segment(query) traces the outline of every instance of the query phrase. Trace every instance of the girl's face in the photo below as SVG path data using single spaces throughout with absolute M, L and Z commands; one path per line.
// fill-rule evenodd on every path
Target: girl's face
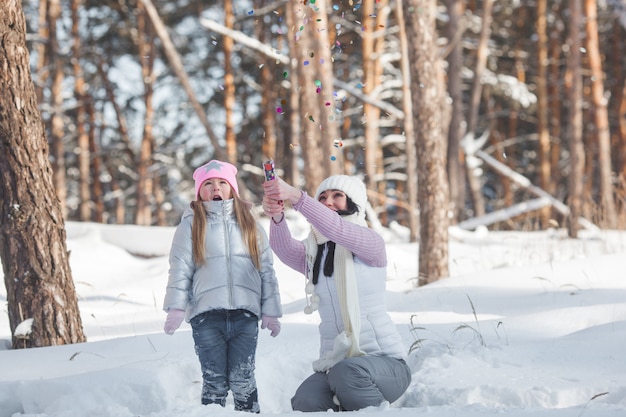
M 318 200 L 326 206 L 334 211 L 347 210 L 347 197 L 345 193 L 339 190 L 326 190 L 319 195 Z
M 203 201 L 223 200 L 227 200 L 232 198 L 232 190 L 230 185 L 225 179 L 217 178 L 209 178 L 204 182 L 200 188 L 199 193 L 200 199 Z

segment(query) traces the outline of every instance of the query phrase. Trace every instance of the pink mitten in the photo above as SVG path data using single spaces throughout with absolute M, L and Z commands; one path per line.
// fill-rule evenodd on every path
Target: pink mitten
M 261 328 L 263 329 L 268 328 L 271 332 L 271 337 L 275 337 L 279 334 L 281 329 L 281 325 L 277 317 L 263 315 L 262 318 Z
M 185 311 L 177 309 L 172 309 L 168 312 L 164 327 L 165 334 L 171 335 L 179 328 L 183 320 L 185 315 Z

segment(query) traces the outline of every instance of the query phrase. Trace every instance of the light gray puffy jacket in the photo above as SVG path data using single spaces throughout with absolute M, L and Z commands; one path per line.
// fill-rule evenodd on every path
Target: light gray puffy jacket
M 193 260 L 192 247 L 192 226 L 194 213 L 190 206 L 186 209 L 174 235 L 169 259 L 170 267 L 163 309 L 167 312 L 171 309 L 185 310 L 187 321 L 199 314 L 210 310 L 223 309 L 229 310 L 242 309 L 250 311 L 260 319 L 262 315 L 282 317 L 282 310 L 277 280 L 273 265 L 273 257 L 265 230 L 257 223 L 257 232 L 261 264 L 261 269 L 257 270 L 249 254 L 234 213 L 233 200 L 203 202 L 207 215 L 205 265 L 196 266 Z

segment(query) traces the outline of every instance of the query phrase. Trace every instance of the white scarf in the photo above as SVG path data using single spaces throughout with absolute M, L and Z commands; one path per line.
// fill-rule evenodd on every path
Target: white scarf
M 359 338 L 361 325 L 360 320 L 360 310 L 354 265 L 353 254 L 346 248 L 337 244 L 334 256 L 334 275 L 344 328 L 345 336 L 339 335 L 338 338 L 347 336 L 352 344 L 346 356 L 350 357 L 364 355 L 359 346 Z M 304 242 L 305 244 L 308 268 L 307 285 L 306 294 L 312 294 L 311 303 L 304 311 L 309 314 L 318 308 L 312 284 L 313 265 L 317 254 L 318 246 L 330 241 L 312 226 L 311 232 Z M 366 221 L 355 214 L 346 216 L 342 216 L 344 220 L 367 227 Z

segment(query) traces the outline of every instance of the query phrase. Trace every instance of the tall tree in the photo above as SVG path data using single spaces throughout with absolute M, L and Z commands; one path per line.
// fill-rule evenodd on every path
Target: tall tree
M 77 103 L 76 114 L 76 121 L 78 141 L 78 146 L 79 190 L 79 217 L 81 221 L 91 221 L 91 192 L 90 181 L 91 177 L 90 168 L 89 136 L 86 130 L 87 124 L 87 118 L 85 102 L 86 88 L 87 88 L 80 58 L 81 54 L 81 39 L 79 31 L 80 20 L 79 13 L 79 9 L 83 0 L 71 0 L 71 7 L 72 22 L 71 35 L 73 40 L 72 47 L 72 67 L 74 79 L 74 95 Z
M 406 186 L 408 198 L 408 209 L 409 237 L 411 242 L 416 242 L 418 238 L 419 228 L 417 198 L 417 189 L 418 187 L 416 151 L 415 133 L 411 92 L 411 76 L 408 52 L 409 44 L 407 38 L 404 14 L 402 4 L 402 0 L 396 0 L 400 3 L 396 5 L 396 15 L 399 25 L 399 32 L 398 36 L 400 41 L 401 53 L 402 87 L 402 100 L 404 117 L 403 124 L 406 141 L 406 176 L 407 174 Z
M 225 136 L 227 161 L 233 164 L 237 164 L 237 157 L 236 136 L 234 116 L 236 99 L 235 92 L 234 71 L 232 63 L 232 59 L 234 44 L 234 40 L 229 36 L 225 36 L 222 41 L 224 56 L 224 88 Z M 232 0 L 224 0 L 224 26 L 232 30 L 234 26 L 234 14 Z
M 419 269 L 419 284 L 426 284 L 448 276 L 448 224 L 449 191 L 446 169 L 446 143 L 449 112 L 445 104 L 446 95 L 442 63 L 438 53 L 435 25 L 437 0 L 405 0 L 403 4 L 409 48 L 409 61 L 413 77 L 411 81 L 417 145 L 418 187 L 418 201 L 420 213 Z
M 476 61 L 468 111 L 467 124 L 466 141 L 473 142 L 477 132 L 479 114 L 482 91 L 482 78 L 485 71 L 489 52 L 488 42 L 490 37 L 492 16 L 493 0 L 485 0 L 483 6 L 483 13 L 480 37 L 477 48 Z M 481 179 L 478 175 L 477 167 L 472 163 L 477 160 L 469 155 L 466 160 L 468 173 L 467 178 L 473 202 L 474 212 L 475 216 L 481 216 L 485 214 L 485 204 L 482 192 L 482 188 Z
M 387 0 L 365 0 L 362 7 L 363 33 L 362 51 L 363 61 L 363 93 L 378 101 L 376 92 L 381 90 L 383 68 L 380 58 L 384 50 L 384 39 L 380 34 L 385 32 L 380 29 L 385 27 L 386 19 L 389 9 Z M 383 155 L 379 140 L 380 134 L 379 124 L 381 111 L 378 106 L 366 102 L 363 106 L 365 124 L 364 131 L 366 152 L 365 153 L 366 186 L 376 195 L 375 208 L 385 205 L 384 181 L 380 181 L 384 176 Z
M 293 20 L 295 24 L 291 35 L 295 37 L 300 47 L 293 51 L 293 56 L 298 64 L 297 69 L 298 73 L 297 78 L 299 84 L 290 87 L 300 91 L 299 100 L 300 117 L 302 122 L 301 137 L 300 144 L 304 161 L 304 177 L 306 182 L 305 187 L 309 193 L 314 193 L 317 186 L 324 178 L 324 166 L 326 162 L 321 147 L 328 145 L 322 142 L 319 125 L 322 114 L 318 105 L 319 95 L 316 89 L 316 72 L 315 67 L 310 60 L 315 58 L 315 52 L 317 48 L 316 29 L 312 19 L 313 10 L 307 7 L 294 7 L 290 9 L 294 16 Z
M 555 196 L 559 197 L 556 193 L 557 185 L 562 183 L 564 176 L 559 167 L 561 148 L 563 146 L 561 121 L 562 117 L 562 95 L 563 87 L 562 82 L 556 82 L 556 80 L 562 80 L 562 64 L 563 44 L 560 27 L 563 26 L 558 13 L 558 7 L 565 7 L 559 4 L 551 13 L 554 18 L 555 22 L 550 25 L 549 48 L 549 70 L 547 76 L 551 82 L 548 83 L 549 107 L 549 122 L 550 136 L 553 142 L 551 144 L 551 173 L 550 178 L 552 182 L 551 189 L 546 191 L 555 192 Z M 558 187 L 562 189 L 566 189 L 566 187 Z
M 334 153 L 333 141 L 339 138 L 339 130 L 335 115 L 334 78 L 333 60 L 330 53 L 329 24 L 328 15 L 329 7 L 327 6 L 328 0 L 317 0 L 312 8 L 314 18 L 310 21 L 308 36 L 312 37 L 312 48 L 309 52 L 315 71 L 315 83 L 304 88 L 314 89 L 318 97 L 315 102 L 319 110 L 318 131 L 317 135 L 323 158 L 322 162 L 327 175 L 343 174 L 343 154 L 339 152 Z
M 152 203 L 154 199 L 154 180 L 151 171 L 153 162 L 154 142 L 153 130 L 154 118 L 154 108 L 153 101 L 155 77 L 154 71 L 155 49 L 154 43 L 155 39 L 153 26 L 148 18 L 144 4 L 138 3 L 136 40 L 141 67 L 144 92 L 144 112 L 143 131 L 137 163 L 137 179 L 135 224 L 147 226 L 152 225 Z
M 46 56 L 45 62 L 49 64 L 52 74 L 50 92 L 51 111 L 50 118 L 50 136 L 49 140 L 53 173 L 53 182 L 60 202 L 63 215 L 67 218 L 67 194 L 66 171 L 64 137 L 65 139 L 65 130 L 63 120 L 63 103 L 64 61 L 61 57 L 57 32 L 57 25 L 61 12 L 61 5 L 59 0 L 49 0 L 47 9 L 47 25 L 49 36 L 49 40 L 44 48 L 39 51 Z
M 461 0 L 446 0 L 449 20 L 446 26 L 446 32 L 448 39 L 448 52 L 447 56 L 448 66 L 447 88 L 452 101 L 450 127 L 448 136 L 447 166 L 450 188 L 450 198 L 452 217 L 452 222 L 456 223 L 460 220 L 465 203 L 465 159 L 461 149 L 461 141 L 464 133 L 463 94 L 462 76 L 463 62 L 463 49 L 461 41 L 464 31 L 465 24 L 462 18 L 465 3 Z
M 569 110 L 568 116 L 569 128 L 567 133 L 570 152 L 570 173 L 568 179 L 569 198 L 568 203 L 570 214 L 568 221 L 568 233 L 570 237 L 577 238 L 580 226 L 578 222 L 582 209 L 583 177 L 585 157 L 583 143 L 582 102 L 582 80 L 581 57 L 580 51 L 581 43 L 582 6 L 580 0 L 568 0 L 571 17 L 568 36 L 568 58 L 567 62 L 568 72 L 567 83 Z
M 551 164 L 550 141 L 548 108 L 548 98 L 547 75 L 549 63 L 548 58 L 547 13 L 547 0 L 537 0 L 537 42 L 538 62 L 537 85 L 538 106 L 537 113 L 537 127 L 539 139 L 539 167 L 540 187 L 546 191 L 551 192 Z M 545 207 L 541 212 L 541 222 L 544 227 L 549 223 L 550 213 L 549 207 Z
M 69 263 L 63 214 L 52 181 L 52 171 L 48 156 L 48 146 L 29 69 L 29 55 L 25 40 L 26 26 L 21 0 L 6 0 L 0 3 L 0 87 L 0 98 L 0 216 L 2 226 L 0 230 L 0 258 L 2 262 L 8 301 L 8 314 L 12 334 L 20 323 L 32 320 L 29 332 L 21 339 L 13 338 L 14 347 L 37 347 L 81 342 L 85 340 Z
M 602 222 L 607 228 L 615 228 L 617 224 L 617 216 L 614 202 L 612 181 L 611 146 L 607 105 L 608 98 L 605 93 L 604 84 L 605 75 L 603 70 L 598 37 L 597 8 L 596 0 L 584 0 L 586 36 L 586 47 L 589 58 L 589 64 L 591 72 L 591 88 L 593 115 L 595 122 L 595 137 L 598 143 L 598 167 L 599 175 Z
M 284 167 L 288 179 L 290 179 L 292 184 L 302 185 L 302 180 L 301 171 L 298 166 L 298 162 L 302 157 L 302 151 L 300 138 L 301 136 L 303 119 L 299 116 L 300 112 L 300 103 L 299 98 L 300 94 L 298 86 L 300 85 L 298 67 L 299 67 L 297 59 L 290 59 L 288 65 L 289 65 L 288 78 L 290 85 L 288 101 L 289 107 L 289 132 L 290 136 L 286 140 L 291 151 L 290 167 Z M 297 6 L 292 2 L 286 2 L 285 19 L 288 28 L 293 28 L 297 18 L 296 13 L 294 10 Z M 287 40 L 289 50 L 293 51 L 297 50 L 297 44 L 295 34 L 290 31 Z

